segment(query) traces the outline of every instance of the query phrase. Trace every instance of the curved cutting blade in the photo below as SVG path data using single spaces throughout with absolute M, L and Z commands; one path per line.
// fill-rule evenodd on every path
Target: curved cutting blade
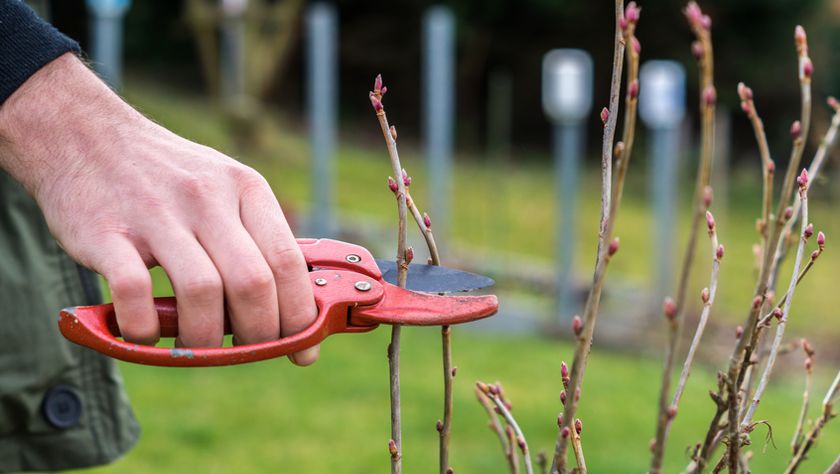
M 438 266 L 419 264 L 410 264 L 407 279 L 407 289 L 414 291 L 433 293 L 447 293 L 471 291 L 491 286 L 495 284 L 494 280 L 488 277 L 464 271 Z M 397 285 L 397 276 L 396 263 L 389 260 L 375 259 L 385 281 L 392 284 Z

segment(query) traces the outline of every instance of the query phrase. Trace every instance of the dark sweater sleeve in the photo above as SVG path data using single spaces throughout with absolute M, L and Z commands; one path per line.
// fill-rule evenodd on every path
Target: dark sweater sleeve
M 38 17 L 33 10 L 19 0 L 0 0 L 0 105 L 16 91 L 26 80 L 43 66 L 67 52 L 80 52 L 78 44 Z

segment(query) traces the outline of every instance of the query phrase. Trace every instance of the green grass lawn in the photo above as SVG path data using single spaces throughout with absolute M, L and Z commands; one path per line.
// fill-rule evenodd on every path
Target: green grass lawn
M 127 385 L 145 433 L 137 448 L 117 464 L 90 472 L 242 472 L 349 473 L 388 472 L 388 411 L 387 327 L 368 334 L 333 337 L 323 345 L 321 360 L 311 369 L 294 368 L 285 359 L 237 367 L 191 370 L 122 365 Z M 490 335 L 458 330 L 455 336 L 456 381 L 452 465 L 458 473 L 506 472 L 498 442 L 486 426 L 486 416 L 473 397 L 473 382 L 502 380 L 534 452 L 552 448 L 557 431 L 560 360 L 571 356 L 571 345 L 535 337 Z M 550 171 L 539 164 L 518 165 L 501 171 L 467 158 L 456 166 L 452 237 L 482 250 L 497 250 L 546 259 L 551 258 L 553 202 Z M 596 343 L 584 388 L 580 414 L 584 424 L 584 447 L 591 472 L 644 472 L 649 460 L 648 442 L 652 438 L 661 361 L 636 354 L 599 351 Z M 407 473 L 437 470 L 437 435 L 434 426 L 441 413 L 440 343 L 436 330 L 411 328 L 404 331 L 403 369 L 404 458 Z M 733 175 L 731 209 L 718 211 L 720 238 L 728 248 L 721 275 L 720 299 L 714 316 L 734 326 L 750 303 L 753 280 L 751 248 L 759 200 L 756 176 Z M 390 169 L 372 116 L 370 132 L 341 147 L 337 164 L 337 204 L 343 213 L 363 215 L 387 225 L 393 222 L 393 203 L 384 181 Z M 832 235 L 840 235 L 840 225 L 827 202 L 816 199 L 811 214 L 817 228 L 827 230 L 829 248 L 797 294 L 788 334 L 807 335 L 830 345 L 839 335 L 833 287 L 840 257 L 833 249 Z M 210 105 L 166 91 L 129 83 L 128 98 L 159 122 L 188 137 L 232 153 L 232 147 L 219 114 Z M 777 447 L 764 445 L 764 427 L 753 434 L 753 472 L 777 472 L 788 457 L 788 445 L 801 399 L 802 372 L 794 369 L 778 371 L 756 417 L 771 421 Z M 281 122 L 264 151 L 239 157 L 266 175 L 281 200 L 305 209 L 309 194 L 306 138 Z M 617 231 L 623 246 L 612 264 L 609 278 L 642 284 L 650 279 L 650 221 L 641 164 L 632 173 Z M 666 472 L 675 472 L 686 463 L 685 449 L 703 435 L 713 407 L 705 392 L 714 385 L 713 367 L 696 367 L 672 432 Z M 591 270 L 598 211 L 598 176 L 589 172 L 581 183 L 578 272 L 583 279 Z M 840 422 L 834 421 L 801 472 L 820 472 L 839 454 Z M 415 178 L 414 198 L 423 203 L 423 163 L 410 148 L 404 152 L 404 163 Z M 708 245 L 704 238 L 695 277 L 697 293 L 708 278 Z M 819 402 L 832 374 L 829 362 L 818 359 L 820 369 L 813 398 Z M 156 272 L 159 294 L 168 293 L 160 271 Z M 722 365 L 727 354 L 713 354 L 715 366 Z M 800 367 L 798 353 L 789 365 Z

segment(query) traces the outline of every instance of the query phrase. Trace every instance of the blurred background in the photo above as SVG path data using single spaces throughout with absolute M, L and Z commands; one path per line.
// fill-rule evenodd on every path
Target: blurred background
M 430 213 L 444 264 L 494 276 L 503 309 L 496 317 L 454 331 L 454 357 L 457 367 L 452 463 L 456 472 L 505 472 L 504 458 L 472 393 L 475 379 L 503 382 L 534 452 L 552 449 L 557 429 L 560 360 L 570 360 L 569 321 L 582 307 L 594 260 L 599 210 L 600 110 L 608 101 L 613 34 L 613 3 L 563 0 L 498 1 L 309 2 L 301 0 L 45 0 L 28 2 L 59 29 L 80 42 L 92 67 L 134 106 L 173 131 L 238 158 L 267 176 L 299 236 L 338 238 L 365 245 L 381 258 L 395 254 L 396 212 L 386 181 L 391 169 L 379 127 L 367 97 L 379 72 L 389 89 L 384 101 L 390 122 L 398 128 L 402 162 L 412 176 L 412 193 L 420 208 Z M 622 248 L 611 264 L 581 409 L 588 465 L 593 472 L 640 472 L 647 467 L 666 332 L 661 313 L 662 298 L 673 292 L 684 246 L 698 151 L 697 74 L 681 0 L 644 1 L 637 34 L 642 46 L 641 114 L 623 207 L 616 228 Z M 378 472 L 388 470 L 387 329 L 368 334 L 335 337 L 324 342 L 321 359 L 312 369 L 300 370 L 283 361 L 208 370 L 173 370 L 123 365 L 124 375 L 146 435 L 126 458 L 97 472 Z M 793 30 L 798 23 L 807 28 L 814 67 L 812 127 L 803 162 L 808 165 L 829 125 L 832 113 L 824 99 L 840 92 L 840 2 L 827 0 L 714 0 L 700 4 L 713 20 L 718 107 L 713 206 L 720 238 L 727 249 L 716 306 L 666 456 L 669 473 L 685 466 L 687 447 L 701 438 L 713 408 L 705 394 L 728 354 L 751 301 L 755 275 L 753 250 L 761 195 L 759 159 L 752 130 L 739 105 L 736 86 L 740 80 L 752 87 L 778 169 L 785 167 L 790 148 L 789 126 L 800 114 Z M 840 228 L 833 206 L 840 200 L 840 170 L 830 149 L 826 167 L 811 191 L 813 223 L 828 236 L 828 249 L 797 292 L 787 335 L 791 342 L 807 336 L 817 350 L 815 398 L 821 398 L 840 361 L 840 318 L 834 286 L 840 258 L 831 245 Z M 407 472 L 429 472 L 437 468 L 436 420 L 443 415 L 439 339 L 435 330 L 410 328 L 404 332 L 404 456 Z M 772 423 L 776 447 L 754 434 L 755 472 L 778 471 L 787 458 L 804 376 L 800 350 L 782 359 L 759 415 Z M 840 428 L 829 425 L 805 472 L 820 472 L 837 456 Z M 712 256 L 702 236 L 689 294 L 707 285 Z M 688 326 L 693 328 L 700 311 L 700 297 L 689 299 Z M 154 270 L 157 294 L 171 294 L 164 272 Z M 427 257 L 420 235 L 409 228 L 419 262 Z

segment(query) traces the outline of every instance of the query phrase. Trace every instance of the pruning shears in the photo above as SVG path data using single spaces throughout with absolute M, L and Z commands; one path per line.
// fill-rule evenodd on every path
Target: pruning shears
M 365 332 L 373 330 L 380 324 L 394 324 L 419 326 L 460 324 L 494 315 L 499 307 L 496 295 L 471 296 L 442 294 L 477 289 L 493 285 L 493 279 L 463 271 L 434 266 L 409 264 L 408 290 L 395 285 L 396 263 L 375 260 L 367 249 L 358 245 L 330 239 L 297 239 L 308 266 L 318 312 L 316 320 L 300 333 L 273 341 L 249 345 L 215 348 L 169 348 L 140 345 L 120 340 L 113 304 L 64 308 L 60 313 L 59 329 L 68 340 L 121 360 L 145 365 L 191 367 L 233 365 L 286 356 L 318 344 L 332 334 Z M 162 337 L 178 337 L 178 317 L 175 297 L 155 298 Z M 226 317 L 225 332 L 230 334 L 230 324 Z

